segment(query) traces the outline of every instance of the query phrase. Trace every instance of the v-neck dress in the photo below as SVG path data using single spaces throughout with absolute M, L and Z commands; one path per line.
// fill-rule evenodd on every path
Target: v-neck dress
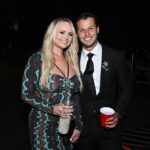
M 74 105 L 74 110 L 72 118 L 72 120 L 75 124 L 75 128 L 81 131 L 81 130 L 83 126 L 81 119 L 81 113 L 79 99 L 79 88 L 80 84 L 78 79 L 76 75 L 75 75 L 68 79 L 60 75 L 54 74 L 49 73 L 48 80 L 48 82 L 44 88 L 39 87 L 39 82 L 41 74 L 41 68 L 42 60 L 41 53 L 39 52 L 35 52 L 29 59 L 25 67 L 23 76 L 22 85 L 22 99 L 31 106 L 31 110 L 28 117 L 29 131 L 30 138 L 32 150 L 70 150 L 74 149 L 72 144 L 65 146 L 62 139 L 63 137 L 59 134 L 57 130 L 58 126 L 59 118 L 58 116 L 53 115 L 52 111 L 55 104 L 63 102 L 66 99 L 73 101 Z

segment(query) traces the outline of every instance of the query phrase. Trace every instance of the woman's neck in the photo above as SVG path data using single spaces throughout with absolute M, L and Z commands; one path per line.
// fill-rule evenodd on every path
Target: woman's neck
M 63 52 L 64 52 L 63 49 L 57 48 L 53 48 L 54 57 L 56 54 L 56 56 L 60 56 L 60 57 L 64 55 Z

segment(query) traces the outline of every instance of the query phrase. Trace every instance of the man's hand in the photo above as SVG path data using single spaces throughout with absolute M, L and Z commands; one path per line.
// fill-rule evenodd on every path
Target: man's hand
M 112 128 L 116 127 L 116 126 L 118 123 L 120 118 L 121 118 L 119 114 L 116 112 L 115 112 L 113 116 L 108 119 L 107 119 L 105 123 L 107 128 Z

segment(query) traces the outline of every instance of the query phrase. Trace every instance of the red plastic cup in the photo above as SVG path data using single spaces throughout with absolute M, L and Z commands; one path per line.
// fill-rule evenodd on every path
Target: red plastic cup
M 112 116 L 115 112 L 113 108 L 107 107 L 103 107 L 101 108 L 100 109 L 100 123 L 102 127 L 106 127 L 106 124 L 105 123 L 108 118 L 112 117 Z

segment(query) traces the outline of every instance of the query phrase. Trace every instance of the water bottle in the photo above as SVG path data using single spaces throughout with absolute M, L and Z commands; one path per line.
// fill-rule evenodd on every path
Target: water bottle
M 58 132 L 62 134 L 67 134 L 69 131 L 70 124 L 71 118 L 72 117 L 64 118 L 60 117 L 59 122 L 58 128 Z M 74 104 L 70 101 L 64 101 L 63 104 L 68 106 L 72 106 Z

